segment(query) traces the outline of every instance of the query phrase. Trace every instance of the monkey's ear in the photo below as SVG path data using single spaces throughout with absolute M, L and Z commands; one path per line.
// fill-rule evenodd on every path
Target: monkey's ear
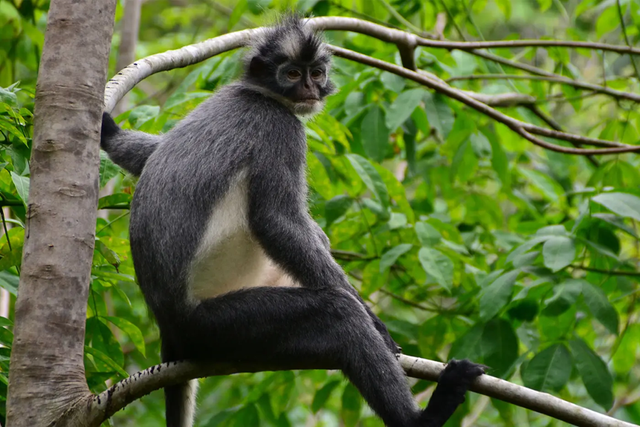
M 265 61 L 261 58 L 256 56 L 251 59 L 249 66 L 249 74 L 254 77 L 261 77 L 265 74 L 266 70 L 266 65 Z

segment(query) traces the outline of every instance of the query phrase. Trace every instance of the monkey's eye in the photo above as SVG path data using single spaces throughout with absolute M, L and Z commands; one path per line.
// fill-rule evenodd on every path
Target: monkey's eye
M 292 69 L 287 72 L 287 77 L 291 80 L 298 80 L 302 77 L 302 73 L 298 70 L 296 69 Z
M 323 71 L 319 69 L 316 69 L 311 72 L 311 77 L 315 80 L 321 79 L 323 75 Z

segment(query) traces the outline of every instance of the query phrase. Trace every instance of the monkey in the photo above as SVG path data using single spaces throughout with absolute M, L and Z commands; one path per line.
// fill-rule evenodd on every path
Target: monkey
M 473 381 L 484 372 L 484 367 L 465 360 L 449 362 L 426 409 L 418 409 L 398 359 L 400 350 L 381 320 L 367 306 L 331 255 L 329 238 L 310 215 L 307 204 L 306 161 L 307 147 L 303 119 L 322 110 L 326 97 L 336 90 L 330 79 L 331 54 L 320 33 L 312 31 L 298 15 L 284 16 L 275 25 L 261 29 L 251 44 L 244 61 L 244 73 L 240 79 L 219 89 L 165 134 L 155 135 L 120 128 L 108 113 L 103 113 L 101 146 L 115 163 L 139 178 L 130 210 L 130 245 L 138 282 L 146 302 L 159 325 L 162 340 L 160 353 L 164 362 L 188 359 L 215 362 L 290 362 L 311 361 L 339 367 L 388 427 L 441 427 L 455 411 Z M 167 427 L 191 427 L 198 381 L 194 380 L 165 388 Z

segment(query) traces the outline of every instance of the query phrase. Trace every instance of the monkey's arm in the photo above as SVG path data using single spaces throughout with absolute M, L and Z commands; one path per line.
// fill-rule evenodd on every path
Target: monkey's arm
M 293 170 L 282 162 L 278 164 L 268 163 L 251 168 L 249 182 L 249 221 L 250 227 L 268 256 L 272 259 L 303 286 L 316 289 L 331 287 L 351 287 L 341 268 L 332 258 L 326 241 L 321 237 L 318 226 L 307 213 L 305 181 L 301 171 Z
M 362 304 L 390 351 L 394 354 L 400 353 L 400 348 L 393 340 L 383 322 L 373 313 L 350 283 L 342 269 L 335 261 L 330 252 L 330 242 L 320 227 L 313 220 L 308 213 L 307 208 L 304 176 L 301 171 L 295 171 L 275 162 L 265 162 L 263 167 L 259 166 L 252 168 L 249 185 L 249 221 L 251 229 L 268 255 L 273 260 L 304 287 L 319 289 L 331 287 L 345 289 Z
M 162 139 L 159 135 L 153 135 L 142 132 L 122 129 L 117 125 L 109 113 L 103 112 L 103 118 L 101 132 L 101 148 L 108 154 L 112 161 L 134 175 L 139 176 L 142 172 L 144 165 L 151 154 L 155 151 Z

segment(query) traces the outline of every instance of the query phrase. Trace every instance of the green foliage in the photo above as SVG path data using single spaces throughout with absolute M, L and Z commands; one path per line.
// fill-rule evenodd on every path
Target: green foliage
M 335 257 L 407 354 L 441 360 L 466 357 L 488 365 L 490 374 L 553 393 L 583 406 L 610 409 L 614 399 L 634 394 L 639 379 L 638 270 L 638 222 L 640 218 L 640 159 L 633 154 L 597 158 L 571 157 L 535 148 L 506 127 L 456 102 L 389 73 L 336 58 L 332 76 L 340 91 L 329 99 L 326 110 L 307 124 L 310 211 L 331 239 Z M 232 10 L 228 16 L 205 3 L 158 1 L 144 3 L 137 57 L 164 51 L 227 32 L 269 22 L 273 11 L 296 7 L 304 13 L 364 17 L 414 31 L 439 31 L 446 39 L 510 40 L 546 35 L 569 40 L 596 40 L 625 45 L 616 3 L 586 0 L 576 2 L 480 1 L 298 1 L 271 0 L 221 1 Z M 128 210 L 136 184 L 103 154 L 100 163 L 100 188 L 110 183 L 111 190 L 100 199 L 88 310 L 85 359 L 88 384 L 95 391 L 159 360 L 159 334 L 137 287 L 128 242 Z M 0 203 L 6 209 L 0 246 L 0 286 L 16 298 L 28 199 L 34 91 L 48 2 L 0 0 L 0 175 Z M 201 382 L 199 426 L 380 425 L 354 388 L 335 373 L 308 371 L 264 373 L 207 379 Z M 469 80 L 450 82 L 459 89 L 490 95 L 516 92 L 536 97 L 538 110 L 564 127 L 586 135 L 634 144 L 640 142 L 640 114 L 633 105 L 543 80 Z M 157 75 L 131 91 L 131 109 L 115 119 L 124 127 L 155 133 L 166 131 L 215 90 L 238 76 L 241 52 L 230 52 L 188 68 Z M 600 83 L 604 74 L 610 88 L 637 93 L 639 77 L 628 57 L 585 50 L 523 48 L 519 50 L 495 49 L 493 53 L 580 80 Z M 520 73 L 468 53 L 422 48 L 415 53 L 418 67 L 443 79 L 480 74 Z M 477 426 L 550 425 L 548 419 L 493 400 L 476 421 Z M 162 423 L 162 393 L 155 393 L 118 414 L 114 425 L 154 427 Z M 329 42 L 399 64 L 396 47 L 356 33 L 328 32 Z M 13 312 L 0 319 L 0 422 L 4 412 Z M 634 46 L 640 36 L 640 9 L 636 2 L 621 2 L 628 37 Z M 502 113 L 545 126 L 541 118 L 524 107 L 504 107 Z M 640 424 L 640 403 L 618 407 L 615 416 Z M 478 402 L 473 394 L 449 425 L 457 425 Z M 417 382 L 415 392 L 423 391 L 428 384 Z M 114 38 L 114 62 L 119 39 Z

